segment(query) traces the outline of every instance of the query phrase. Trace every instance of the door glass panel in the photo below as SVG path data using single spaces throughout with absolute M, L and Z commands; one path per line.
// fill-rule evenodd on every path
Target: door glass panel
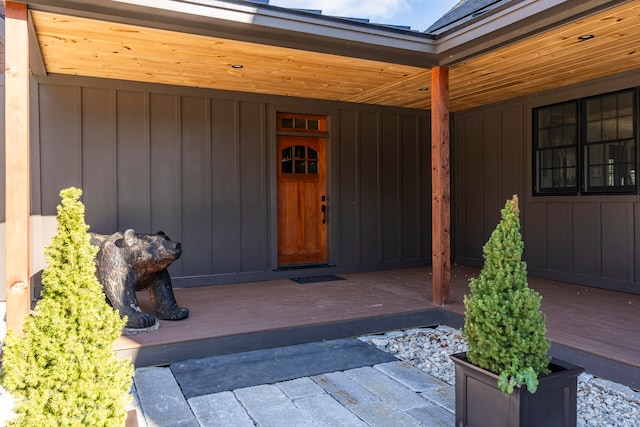
M 306 129 L 306 120 L 304 119 L 295 118 L 295 129 Z
M 317 174 L 318 172 L 318 162 L 315 160 L 309 160 L 308 163 L 308 173 L 311 174 Z
M 282 173 L 288 174 L 293 173 L 293 161 L 291 160 L 283 160 L 282 163 Z
M 282 117 L 281 124 L 282 128 L 285 128 L 292 129 L 294 124 L 294 119 L 289 117 L 284 117 L 283 119 Z
M 281 150 L 281 171 L 285 174 L 318 174 L 319 168 L 319 162 L 318 164 L 319 155 L 317 150 L 300 145 L 286 147 Z

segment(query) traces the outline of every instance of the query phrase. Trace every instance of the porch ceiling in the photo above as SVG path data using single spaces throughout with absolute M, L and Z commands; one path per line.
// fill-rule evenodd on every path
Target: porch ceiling
M 429 69 L 425 68 L 290 48 L 79 17 L 43 11 L 31 10 L 31 17 L 46 72 L 237 91 L 416 108 L 430 108 L 430 105 L 430 73 Z M 450 65 L 450 109 L 456 111 L 505 100 L 629 70 L 640 67 L 640 2 L 632 1 L 592 15 L 568 22 L 518 41 Z M 581 41 L 578 36 L 593 34 L 593 39 Z

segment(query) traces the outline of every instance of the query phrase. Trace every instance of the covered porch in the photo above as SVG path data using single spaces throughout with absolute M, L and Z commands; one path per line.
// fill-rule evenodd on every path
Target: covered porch
M 288 279 L 227 285 L 178 289 L 176 295 L 178 302 L 192 311 L 189 318 L 178 322 L 160 321 L 160 328 L 154 332 L 122 337 L 115 343 L 115 349 L 122 357 L 131 356 L 137 366 L 161 365 L 180 360 L 316 341 L 416 327 L 443 324 L 459 328 L 463 325 L 464 311 L 463 297 L 468 291 L 468 279 L 480 273 L 477 269 L 455 265 L 451 269 L 451 305 L 439 306 L 431 303 L 431 268 L 412 268 L 337 275 L 345 280 L 300 284 Z M 640 335 L 637 323 L 640 313 L 640 296 L 530 277 L 529 285 L 543 296 L 542 308 L 547 318 L 547 336 L 552 342 L 551 355 L 582 366 L 590 373 L 640 389 L 640 355 L 637 351 Z M 146 296 L 140 293 L 142 310 L 150 310 Z
M 411 210 L 421 220 L 428 217 L 433 227 L 420 231 L 422 241 L 432 243 L 430 250 L 422 247 L 419 256 L 432 258 L 434 277 L 430 299 L 437 305 L 450 302 L 449 277 L 451 214 L 451 176 L 450 115 L 583 82 L 637 69 L 635 46 L 638 40 L 636 3 L 622 0 L 577 3 L 568 1 L 516 2 L 492 9 L 438 34 L 419 33 L 277 8 L 253 2 L 203 2 L 196 5 L 182 2 L 162 1 L 151 6 L 141 1 L 102 2 L 98 1 L 46 1 L 6 2 L 6 38 L 5 109 L 6 183 L 6 268 L 5 275 L 9 325 L 19 330 L 33 296 L 31 280 L 36 271 L 29 258 L 44 233 L 31 226 L 31 217 L 47 214 L 41 205 L 55 194 L 54 189 L 42 188 L 42 183 L 88 185 L 82 153 L 71 157 L 70 175 L 55 182 L 46 174 L 33 176 L 32 164 L 47 156 L 30 152 L 41 134 L 31 134 L 29 115 L 43 106 L 30 106 L 39 86 L 63 76 L 100 79 L 131 87 L 146 83 L 170 88 L 224 91 L 223 97 L 251 94 L 250 100 L 279 96 L 271 115 L 285 99 L 294 107 L 304 100 L 341 103 L 332 113 L 348 104 L 430 111 L 431 118 L 417 147 L 430 154 L 431 174 L 408 192 L 410 200 L 425 196 L 431 206 Z M 129 196 L 125 191 L 133 180 L 121 169 L 114 176 L 115 185 L 104 184 L 115 195 L 105 204 L 116 209 L 101 220 L 124 227 L 134 223 L 151 224 L 152 194 Z M 246 215 L 247 223 L 258 223 L 269 244 L 257 270 L 266 274 L 278 265 L 274 247 L 276 226 L 270 220 L 276 217 L 274 175 L 265 162 L 260 165 L 261 176 L 248 176 L 257 182 L 272 179 L 259 195 L 238 208 L 260 207 L 261 223 Z M 97 134 L 120 149 L 138 144 L 147 154 L 158 143 L 147 129 L 129 136 L 115 131 L 121 127 L 103 122 L 107 130 Z M 70 135 L 51 135 L 56 144 L 69 140 L 73 151 L 99 138 L 79 127 Z M 355 216 L 367 211 L 345 196 L 342 208 L 336 203 L 328 208 L 333 218 L 355 205 Z M 189 223 L 188 213 L 200 210 L 185 209 L 176 201 L 175 212 L 166 217 Z M 506 179 L 500 191 L 505 197 L 528 188 Z M 337 245 L 329 250 L 330 264 L 350 264 Z M 259 143 L 273 142 L 277 136 L 266 126 L 263 134 L 250 136 Z M 150 170 L 142 188 L 165 188 Z M 183 277 L 212 277 L 221 272 L 213 271 L 182 271 Z M 380 213 L 386 208 L 375 190 L 372 204 Z M 160 175 L 160 179 L 175 179 L 170 188 L 180 188 L 178 168 L 174 176 Z M 149 114 L 132 106 L 141 115 L 136 125 L 145 124 Z M 211 225 L 213 213 L 208 209 L 200 220 Z M 180 151 L 198 156 L 182 139 Z M 397 172 L 397 183 L 385 184 L 396 193 L 401 178 Z M 339 237 L 338 221 L 333 221 L 332 237 Z M 183 201 L 185 196 L 177 190 L 172 200 Z M 212 132 L 209 128 L 199 140 L 211 139 Z M 401 206 L 392 206 L 394 216 L 403 213 Z M 381 162 L 372 156 L 372 165 L 379 170 Z M 504 196 L 497 191 L 490 196 L 500 201 Z M 146 203 L 140 210 L 134 207 L 139 199 Z M 263 123 L 272 118 L 262 109 Z M 245 201 L 237 194 L 233 200 L 239 205 Z M 368 245 L 354 239 L 354 248 Z M 335 85 L 335 74 L 345 76 Z M 354 250 L 353 259 L 364 259 Z M 387 116 L 377 111 L 369 116 Z M 82 100 L 81 90 L 73 99 Z M 367 202 L 361 193 L 353 195 Z M 375 247 L 383 249 L 382 239 Z

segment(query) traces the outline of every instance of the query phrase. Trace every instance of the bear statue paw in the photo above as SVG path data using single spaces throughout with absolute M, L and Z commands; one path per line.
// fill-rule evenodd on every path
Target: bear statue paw
M 135 329 L 141 329 L 148 328 L 152 326 L 156 323 L 156 319 L 151 315 L 146 313 L 140 312 L 135 312 L 133 313 L 127 314 L 127 323 L 125 327 Z
M 185 308 L 177 307 L 175 309 L 156 311 L 157 317 L 163 320 L 179 320 L 187 318 L 189 315 L 189 309 Z

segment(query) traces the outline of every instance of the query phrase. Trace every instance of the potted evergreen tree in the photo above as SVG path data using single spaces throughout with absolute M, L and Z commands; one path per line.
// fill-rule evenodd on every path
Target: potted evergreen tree
M 478 277 L 470 280 L 470 294 L 464 297 L 466 313 L 463 335 L 468 343 L 468 352 L 451 355 L 456 367 L 456 426 L 545 426 L 576 426 L 577 376 L 582 372 L 581 368 L 550 358 L 548 354 L 550 343 L 546 338 L 545 318 L 540 309 L 541 295 L 528 287 L 526 265 L 522 260 L 523 244 L 520 229 L 518 198 L 515 194 L 501 211 L 501 220 L 483 249 L 484 265 Z
M 81 190 L 71 187 L 61 191 L 62 204 L 58 206 L 57 232 L 46 250 L 47 264 L 42 276 L 43 286 L 42 297 L 31 314 L 25 317 L 23 338 L 9 330 L 3 347 L 3 360 L 0 378 L 3 385 L 16 399 L 18 417 L 10 425 L 34 426 L 123 426 L 127 416 L 126 405 L 129 400 L 133 374 L 133 366 L 130 360 L 118 360 L 112 349 L 113 342 L 120 334 L 126 322 L 106 301 L 102 288 L 95 275 L 95 255 L 98 249 L 91 245 L 87 226 L 84 220 L 84 206 L 80 200 Z

